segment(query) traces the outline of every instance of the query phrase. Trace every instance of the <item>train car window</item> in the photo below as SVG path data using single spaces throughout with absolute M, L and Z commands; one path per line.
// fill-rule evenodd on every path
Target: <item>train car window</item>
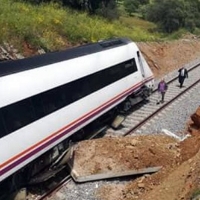
M 95 73 L 74 81 L 42 93 L 34 96 L 13 104 L 5 107 L 1 109 L 3 118 L 5 122 L 5 129 L 3 125 L 4 124 L 0 124 L 0 129 L 4 130 L 5 134 L 8 134 L 18 129 L 31 123 L 35 120 L 37 120 L 47 115 L 80 99 L 100 89 L 121 79 L 137 71 L 137 67 L 134 59 L 132 59 L 114 66 L 112 66 L 106 69 Z
M 107 72 L 103 70 L 103 71 L 98 72 L 92 75 L 90 75 L 87 79 L 89 83 L 90 81 L 90 91 L 94 92 L 100 89 L 101 88 L 106 87 L 104 86 L 108 85 L 107 79 L 108 75 L 108 73 L 105 73 Z
M 64 89 L 62 90 L 66 93 L 67 97 L 67 102 L 64 103 L 67 105 L 82 98 L 86 96 L 94 91 L 95 91 L 94 85 L 92 84 L 91 83 L 91 76 L 87 76 L 87 77 L 82 78 L 78 80 L 72 82 L 63 87 Z
M 94 91 L 92 85 L 91 87 L 89 79 L 88 81 L 83 78 L 80 82 L 80 91 L 81 97 L 83 97 L 93 92 Z
M 134 72 L 138 71 L 137 66 L 135 60 L 136 59 L 132 59 L 132 60 L 125 62 L 125 67 L 128 71 L 133 72 Z
M 122 71 L 123 65 L 122 64 L 120 65 L 118 65 L 114 68 L 112 68 L 108 71 L 109 75 L 110 82 L 115 82 L 115 80 L 119 80 L 121 76 L 125 76 L 121 73 L 123 73 L 123 69 Z
M 31 98 L 31 102 L 34 110 L 35 118 L 38 119 L 44 116 L 45 115 L 44 108 L 42 100 L 41 95 L 37 95 L 32 97 Z
M 63 86 L 61 86 L 62 99 L 65 103 L 65 105 L 68 105 L 73 102 L 73 99 L 72 94 L 74 89 L 73 86 L 73 82 L 66 84 Z
M 60 94 L 62 94 L 62 87 L 57 87 L 59 88 L 55 88 L 42 94 L 42 96 L 41 96 L 44 109 L 45 115 L 46 115 L 55 111 L 65 106 L 66 105 L 65 100 L 65 96 Z
M 2 114 L 5 121 L 5 125 L 8 132 L 11 132 L 16 130 L 34 121 L 35 120 L 34 116 L 34 112 L 29 98 L 28 100 L 24 100 L 20 102 L 15 103 L 9 106 L 4 107 L 2 110 Z
M 81 89 L 81 80 L 77 81 L 74 81 L 71 86 L 73 89 L 70 91 L 72 91 L 70 95 L 71 95 L 73 102 L 77 100 L 82 98 L 83 94 L 82 96 Z
M 0 138 L 6 135 L 7 133 L 5 126 L 5 124 L 2 114 L 1 110 L 0 112 Z
M 110 78 L 111 76 L 112 82 L 113 82 L 127 76 L 128 75 L 137 71 L 137 68 L 136 63 L 134 59 L 130 59 L 132 60 L 127 61 L 116 66 L 114 67 L 116 68 L 111 68 L 109 72 L 110 74 Z

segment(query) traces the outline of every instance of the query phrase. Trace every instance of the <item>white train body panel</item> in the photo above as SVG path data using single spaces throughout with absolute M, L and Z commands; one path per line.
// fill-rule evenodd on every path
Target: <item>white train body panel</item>
M 152 87 L 153 83 L 153 74 L 142 56 L 143 67 L 145 73 L 145 77 L 142 76 L 139 61 L 138 61 L 136 52 L 139 51 L 137 47 L 132 41 L 124 45 L 113 48 L 109 48 L 103 51 L 97 52 L 68 60 L 50 64 L 45 66 L 19 72 L 0 77 L 0 108 L 7 106 L 11 104 L 33 96 L 86 76 L 134 58 L 138 69 L 139 70 L 88 95 L 29 124 L 13 132 L 8 134 L 0 139 L 0 182 L 18 170 L 70 136 L 74 133 L 124 100 L 125 100 L 128 95 L 138 90 L 145 85 Z
M 0 82 L 2 86 L 0 89 L 0 94 L 2 94 L 0 101 L 0 106 L 2 107 L 36 94 L 40 93 L 68 82 L 70 82 L 79 78 L 95 72 L 97 70 L 96 65 L 98 65 L 98 71 L 106 68 L 110 66 L 133 58 L 133 55 L 127 46 L 123 46 L 115 49 L 108 50 L 101 52 L 96 53 L 78 58 L 76 58 L 58 63 L 53 64 L 43 67 L 3 77 Z M 130 49 L 133 49 L 135 45 L 132 42 Z M 12 78 L 12 82 L 10 81 Z

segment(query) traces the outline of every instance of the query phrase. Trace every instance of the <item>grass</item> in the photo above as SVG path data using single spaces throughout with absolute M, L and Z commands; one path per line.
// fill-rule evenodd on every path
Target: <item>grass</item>
M 52 50 L 50 51 L 58 50 L 65 47 L 67 42 L 69 43 L 76 44 L 86 42 L 92 42 L 113 37 L 128 37 L 135 41 L 152 41 L 159 40 L 162 36 L 162 35 L 154 31 L 156 26 L 153 24 L 142 20 L 138 18 L 122 17 L 118 20 L 110 22 L 97 16 L 88 16 L 86 13 L 76 12 L 66 8 L 63 8 L 57 4 L 53 3 L 48 4 L 34 5 L 21 1 L 9 0 L 0 0 L 0 25 L 1 29 L 0 36 L 0 43 L 7 42 L 11 43 L 18 48 L 25 42 L 26 42 L 36 48 L 41 47 L 47 50 Z
M 200 193 L 200 189 L 198 188 L 194 191 L 193 192 L 191 196 L 192 199 L 197 198 L 197 196 L 199 200 Z

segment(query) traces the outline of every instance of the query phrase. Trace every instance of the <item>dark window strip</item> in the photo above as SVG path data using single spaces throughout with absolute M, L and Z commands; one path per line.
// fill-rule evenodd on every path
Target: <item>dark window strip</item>
M 127 61 L 95 73 L 79 79 L 58 87 L 36 95 L 7 106 L 1 109 L 0 110 L 0 138 L 35 121 L 66 106 L 94 92 L 127 76 L 137 71 L 135 60 L 132 59 Z

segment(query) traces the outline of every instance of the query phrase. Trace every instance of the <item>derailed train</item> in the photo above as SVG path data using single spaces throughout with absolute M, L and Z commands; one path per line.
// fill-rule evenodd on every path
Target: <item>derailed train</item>
M 116 38 L 69 49 L 64 51 L 45 54 L 15 61 L 3 62 L 0 63 L 0 161 L 0 184 L 3 180 L 12 179 L 17 172 L 27 172 L 23 168 L 49 150 L 61 143 L 70 136 L 105 113 L 123 103 L 125 110 L 139 101 L 147 97 L 154 86 L 154 78 L 152 72 L 138 48 L 136 44 L 127 38 Z

